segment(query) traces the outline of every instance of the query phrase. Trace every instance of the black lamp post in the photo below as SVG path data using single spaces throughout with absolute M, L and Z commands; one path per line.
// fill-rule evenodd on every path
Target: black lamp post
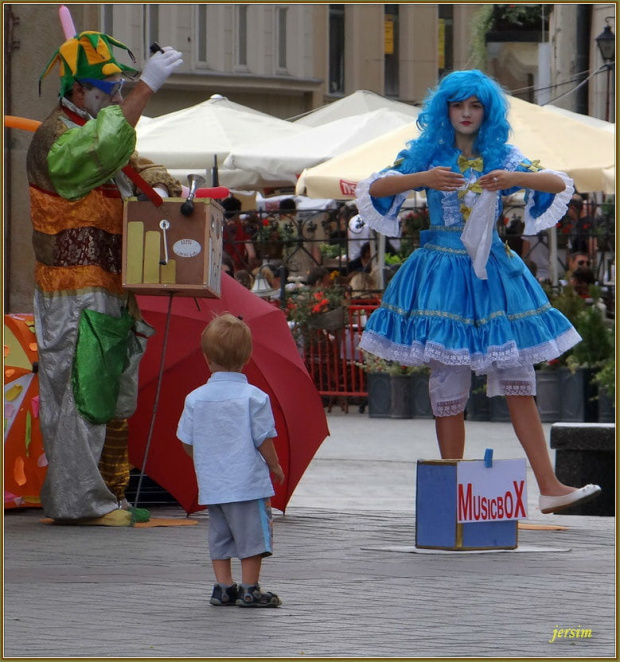
M 614 65 L 615 53 L 615 36 L 608 23 L 603 31 L 595 40 L 597 44 L 603 60 L 606 66 L 607 72 L 606 114 L 606 121 L 610 120 L 610 97 L 611 71 Z M 613 17 L 609 17 L 604 20 L 609 21 Z

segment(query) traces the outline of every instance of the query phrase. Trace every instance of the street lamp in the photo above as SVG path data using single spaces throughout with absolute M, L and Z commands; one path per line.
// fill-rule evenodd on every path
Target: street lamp
M 611 75 L 611 71 L 614 65 L 615 53 L 615 34 L 613 33 L 609 24 L 607 24 L 602 32 L 595 40 L 597 44 L 603 60 L 606 66 L 607 72 L 606 116 L 606 121 L 610 120 L 610 97 Z M 604 20 L 608 23 L 613 17 L 608 17 Z

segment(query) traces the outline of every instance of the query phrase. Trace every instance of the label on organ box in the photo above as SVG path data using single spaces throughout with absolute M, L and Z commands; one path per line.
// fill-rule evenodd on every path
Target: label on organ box
M 181 239 L 173 244 L 173 251 L 177 256 L 182 257 L 194 257 L 201 252 L 201 245 L 197 241 L 190 239 Z

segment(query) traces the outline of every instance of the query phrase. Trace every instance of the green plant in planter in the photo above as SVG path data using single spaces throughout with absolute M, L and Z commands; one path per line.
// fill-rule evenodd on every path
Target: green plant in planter
M 390 371 L 391 362 L 381 358 L 362 349 L 362 362 L 355 362 L 355 365 L 359 367 L 367 373 L 389 373 Z
M 616 372 L 615 367 L 615 361 L 613 357 L 609 357 L 602 365 L 601 368 L 595 376 L 594 381 L 603 392 L 613 401 L 615 398 Z
M 587 305 L 584 299 L 576 294 L 572 286 L 567 285 L 559 293 L 552 291 L 549 287 L 545 288 L 551 304 L 555 308 L 565 315 L 572 325 L 577 327 L 579 316 L 586 311 Z M 568 359 L 572 354 L 573 350 L 570 350 L 559 357 L 551 361 L 540 364 L 540 369 L 546 370 L 560 368 L 568 365 Z
M 323 243 L 318 247 L 323 258 L 328 259 L 337 259 L 341 257 L 344 253 L 344 248 L 342 245 Z
M 590 306 L 579 314 L 575 322 L 575 327 L 583 340 L 572 349 L 570 359 L 570 364 L 587 367 L 600 367 L 604 362 L 613 357 L 614 351 L 614 340 L 613 331 L 608 328 L 599 309 L 595 306 Z
M 390 362 L 388 370 L 389 374 L 393 376 L 407 376 L 411 375 L 415 371 L 415 367 L 402 365 L 396 362 Z

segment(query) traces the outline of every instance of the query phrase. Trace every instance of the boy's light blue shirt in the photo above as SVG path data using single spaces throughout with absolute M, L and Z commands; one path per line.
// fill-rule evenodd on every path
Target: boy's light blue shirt
M 177 436 L 183 443 L 193 446 L 193 459 L 198 482 L 199 494 L 198 502 L 203 505 L 244 501 L 270 497 L 275 494 L 271 481 L 268 467 L 258 448 L 265 440 L 276 436 L 275 423 L 268 395 L 248 382 L 245 374 L 232 372 L 215 372 L 207 383 L 191 392 L 186 398 L 183 412 L 178 425 Z

